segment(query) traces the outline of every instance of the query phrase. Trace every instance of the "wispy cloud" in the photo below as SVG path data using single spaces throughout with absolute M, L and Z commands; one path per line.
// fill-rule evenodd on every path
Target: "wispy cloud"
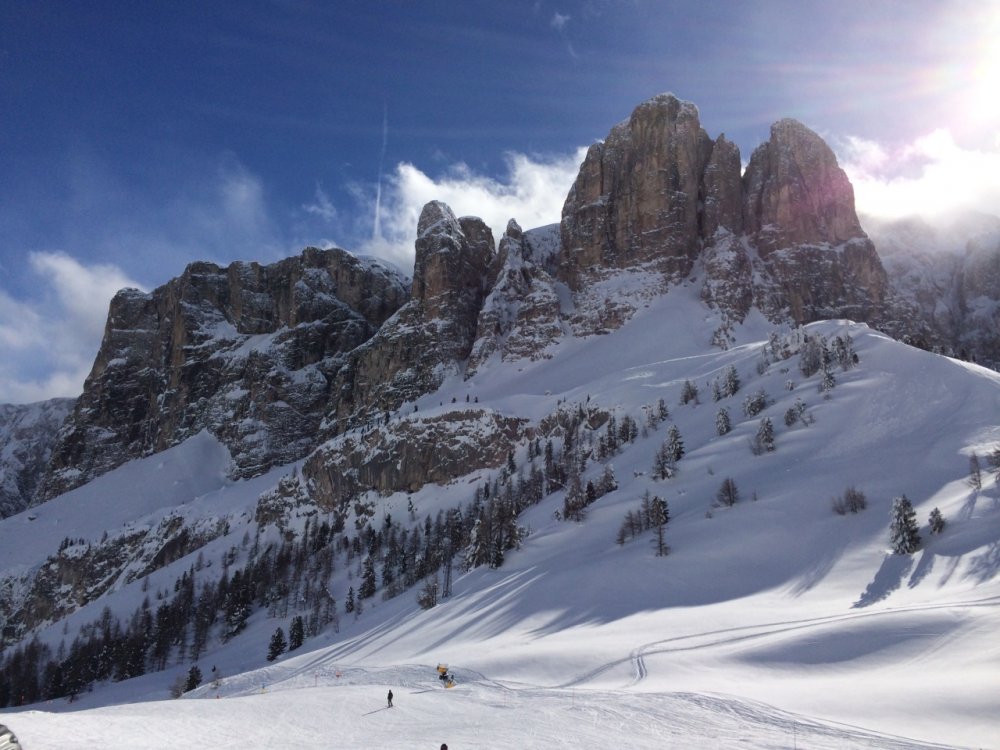
M 58 396 L 75 396 L 79 394 L 99 347 L 111 298 L 120 288 L 141 286 L 115 266 L 108 264 L 86 264 L 63 252 L 33 252 L 27 258 L 37 284 L 37 295 L 30 299 L 19 299 L 0 288 L 0 342 L 6 353 L 0 361 L 0 403 L 36 401 Z
M 555 11 L 550 21 L 550 25 L 559 35 L 565 46 L 567 51 L 571 57 L 575 59 L 579 57 L 568 35 L 567 27 L 572 17 L 568 14 L 563 14 Z
M 462 162 L 452 166 L 440 177 L 432 177 L 411 164 L 401 162 L 386 180 L 386 187 L 382 194 L 382 233 L 360 248 L 362 252 L 386 258 L 408 271 L 412 269 L 413 247 L 418 217 L 423 206 L 431 200 L 443 200 L 458 215 L 478 215 L 492 228 L 496 239 L 501 235 L 509 219 L 514 218 L 526 229 L 560 221 L 563 203 L 585 155 L 585 148 L 571 154 L 544 158 L 512 152 L 506 156 L 507 174 L 499 179 L 476 173 Z
M 1000 215 L 1000 143 L 993 149 L 970 149 L 957 144 L 949 129 L 939 129 L 910 143 L 890 145 L 853 137 L 844 139 L 836 145 L 840 160 L 854 187 L 858 211 L 875 217 L 891 219 L 918 216 L 930 222 L 946 222 L 961 212 L 974 211 Z
M 322 189 L 321 185 L 317 184 L 315 190 L 313 201 L 302 206 L 302 209 L 307 213 L 318 217 L 326 222 L 333 222 L 337 220 L 339 213 L 326 192 Z

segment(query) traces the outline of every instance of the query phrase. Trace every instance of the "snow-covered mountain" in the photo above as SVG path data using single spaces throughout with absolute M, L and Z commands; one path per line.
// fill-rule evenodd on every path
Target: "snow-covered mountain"
M 994 369 L 1000 368 L 1000 217 L 982 214 L 963 214 L 942 225 L 929 223 L 919 218 L 889 221 L 863 216 L 865 228 L 877 246 L 893 287 L 892 314 L 888 317 L 895 321 L 891 329 L 901 337 L 923 347 L 978 362 Z
M 895 341 L 876 327 L 889 289 L 880 262 L 854 215 L 850 188 L 824 143 L 796 122 L 779 122 L 745 182 L 732 180 L 733 144 L 703 134 L 693 105 L 657 96 L 590 152 L 558 226 L 525 231 L 511 221 L 494 252 L 491 229 L 435 201 L 421 215 L 411 286 L 370 263 L 311 250 L 281 267 L 190 267 L 181 280 L 148 296 L 121 295 L 85 393 L 60 437 L 58 465 L 48 471 L 52 499 L 0 522 L 1 719 L 30 750 L 98 740 L 103 747 L 243 746 L 261 743 L 300 747 L 603 747 L 984 747 L 1000 733 L 1000 660 L 994 639 L 1000 620 L 1000 374 Z M 339 301 L 379 277 L 379 289 L 407 290 L 380 324 L 358 304 Z M 134 321 L 144 346 L 133 353 L 126 319 Z M 824 315 L 839 306 L 872 324 Z M 380 711 L 391 687 L 397 707 Z M 335 336 L 346 320 L 356 336 Z
M 30 504 L 35 494 L 38 482 L 49 462 L 58 431 L 73 406 L 73 399 L 54 399 L 25 405 L 0 405 L 0 519 L 19 512 Z

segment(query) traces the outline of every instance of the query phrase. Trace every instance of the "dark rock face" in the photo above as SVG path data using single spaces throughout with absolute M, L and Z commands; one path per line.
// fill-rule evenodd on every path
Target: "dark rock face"
M 743 197 L 739 148 L 733 143 L 727 140 L 723 134 L 713 144 L 711 156 L 705 169 L 701 188 L 703 208 L 700 237 L 712 239 L 720 229 L 740 235 L 743 231 Z
M 59 429 L 74 405 L 74 399 L 53 399 L 25 405 L 0 405 L 0 519 L 15 514 L 29 506 L 34 496 L 40 479 L 48 463 Z
M 383 264 L 358 259 L 345 251 L 309 248 L 300 255 L 268 266 L 251 263 L 234 263 L 224 269 L 209 263 L 194 263 L 178 278 L 147 295 L 131 289 L 119 293 L 112 302 L 102 346 L 75 409 L 61 431 L 38 496 L 44 500 L 88 481 L 128 460 L 165 449 L 206 428 L 232 451 L 234 476 L 250 476 L 305 455 L 317 442 L 316 433 L 330 397 L 330 381 L 344 363 L 347 353 L 369 339 L 381 324 L 404 303 L 408 289 L 404 278 Z
M 331 416 L 323 426 L 323 434 L 329 436 L 355 425 L 366 423 L 385 412 L 394 411 L 403 403 L 437 388 L 448 374 L 460 374 L 475 340 L 479 312 L 490 287 L 495 248 L 491 230 L 478 218 L 457 218 L 445 204 L 436 201 L 425 205 L 419 220 L 412 297 L 370 340 L 353 352 L 337 377 L 329 408 Z

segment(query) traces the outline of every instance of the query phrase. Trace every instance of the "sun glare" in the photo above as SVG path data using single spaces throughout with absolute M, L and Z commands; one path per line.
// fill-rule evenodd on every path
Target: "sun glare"
M 975 61 L 970 89 L 971 100 L 967 104 L 965 115 L 969 117 L 977 127 L 985 127 L 995 132 L 1000 129 L 1000 11 L 993 11 L 984 24 L 985 31 L 980 37 L 975 56 Z

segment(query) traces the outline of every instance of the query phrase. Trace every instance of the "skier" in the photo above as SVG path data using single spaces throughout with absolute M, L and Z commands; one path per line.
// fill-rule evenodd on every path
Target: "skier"
M 387 698 L 388 708 L 394 707 L 393 706 L 393 694 L 391 690 L 391 688 L 388 692 Z

